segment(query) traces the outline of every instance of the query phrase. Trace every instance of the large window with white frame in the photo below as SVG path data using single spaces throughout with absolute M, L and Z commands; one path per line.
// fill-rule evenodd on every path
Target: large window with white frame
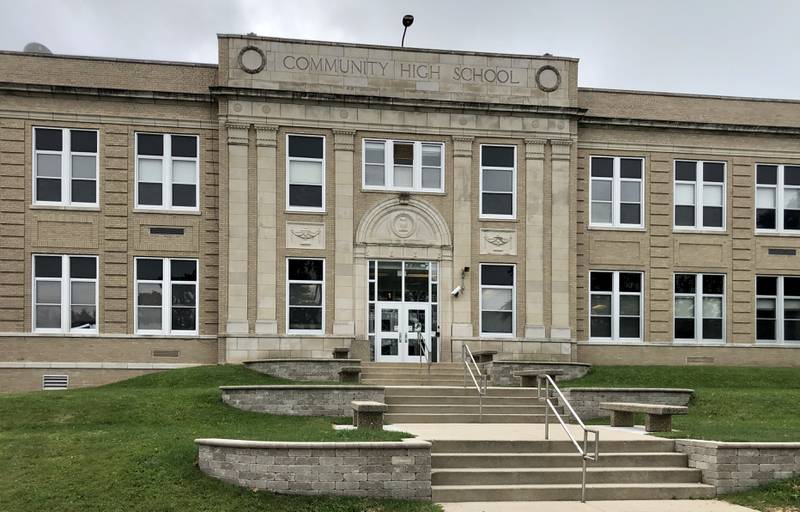
M 98 130 L 50 128 L 34 127 L 33 132 L 34 153 L 33 164 L 34 185 L 33 190 L 33 204 L 90 207 L 98 205 L 98 176 L 99 172 L 98 143 Z
M 516 150 L 516 146 L 482 144 L 480 148 L 480 161 L 481 165 L 480 178 L 480 217 L 491 219 L 514 219 L 516 215 Z
M 757 342 L 786 343 L 800 343 L 800 276 L 756 276 L 756 338 Z
M 136 181 L 135 202 L 136 208 L 142 209 L 199 211 L 199 137 L 194 135 L 136 133 Z
M 614 228 L 642 228 L 644 224 L 644 191 L 643 170 L 644 162 L 643 158 L 623 157 L 594 156 L 590 158 L 590 226 Z
M 135 257 L 135 280 L 136 284 L 135 297 L 135 332 L 139 334 L 194 335 L 198 333 L 198 263 L 197 259 Z
M 363 189 L 368 190 L 392 190 L 422 192 L 444 192 L 444 143 L 379 139 L 364 139 L 362 152 L 363 172 Z
M 677 160 L 674 163 L 674 226 L 678 229 L 688 229 L 723 230 L 725 226 L 725 162 Z
M 515 283 L 515 264 L 487 264 L 480 264 L 480 332 L 481 336 L 502 337 L 513 337 L 515 332 L 515 306 L 516 302 Z
M 33 317 L 32 324 L 34 332 L 49 333 L 97 333 L 98 273 L 98 260 L 96 256 L 62 255 L 33 255 Z
M 723 342 L 725 337 L 724 333 L 725 289 L 725 274 L 705 274 L 675 273 L 674 278 L 674 339 L 680 341 Z
M 287 334 L 324 334 L 325 304 L 325 260 L 308 258 L 288 258 L 286 274 L 286 316 Z
M 590 271 L 590 339 L 602 340 L 640 341 L 642 337 L 642 293 L 643 275 L 639 272 L 617 271 Z
M 800 232 L 800 165 L 756 164 L 756 230 L 766 232 L 788 232 L 795 233 Z
M 296 135 L 288 134 L 287 138 L 286 185 L 286 202 L 287 210 L 293 211 L 316 212 L 325 211 L 325 137 L 314 135 Z

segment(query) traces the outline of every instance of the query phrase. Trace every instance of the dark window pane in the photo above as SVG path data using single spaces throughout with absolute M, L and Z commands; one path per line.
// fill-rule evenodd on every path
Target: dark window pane
M 481 313 L 482 322 L 481 327 L 482 332 L 487 333 L 498 333 L 509 334 L 513 332 L 513 328 L 512 311 L 505 312 L 485 311 Z
M 620 203 L 620 222 L 623 224 L 632 224 L 637 225 L 641 223 L 641 208 L 640 204 Z
M 696 172 L 697 162 L 680 161 L 676 161 L 675 166 L 675 179 L 679 181 L 696 181 Z
M 322 206 L 322 187 L 315 185 L 290 185 L 289 196 L 289 205 L 297 207 L 313 207 L 318 208 Z
M 756 282 L 757 291 L 757 295 L 773 296 L 777 295 L 777 277 L 771 276 L 758 276 Z
M 777 184 L 777 166 L 771 165 L 757 165 L 757 184 Z
M 315 136 L 289 136 L 289 156 L 292 157 L 312 158 L 323 159 L 323 138 Z
M 486 215 L 513 215 L 513 194 L 483 193 L 482 209 L 482 213 Z
M 96 307 L 89 305 L 73 305 L 71 308 L 71 329 L 92 329 L 96 327 Z
M 723 223 L 722 215 L 723 209 L 722 207 L 703 207 L 703 227 L 722 227 Z
M 619 330 L 620 328 L 619 336 L 622 338 L 640 338 L 640 317 L 621 317 L 619 320 Z
M 53 179 L 37 178 L 36 183 L 36 191 L 37 201 L 54 201 L 56 202 L 61 201 L 61 179 Z
M 196 308 L 176 307 L 172 307 L 172 321 L 171 330 L 176 331 L 192 331 L 196 330 Z
M 193 284 L 173 284 L 171 288 L 172 290 L 172 305 L 175 306 L 193 307 L 197 305 L 196 286 Z
M 510 286 L 514 284 L 514 267 L 509 265 L 481 265 L 481 285 L 497 285 Z
M 97 132 L 80 130 L 71 130 L 70 134 L 71 144 L 70 148 L 72 152 L 78 152 L 97 153 Z
M 482 146 L 481 165 L 489 167 L 514 167 L 514 147 L 490 146 Z
M 162 306 L 162 285 L 153 283 L 138 283 L 137 289 L 138 299 L 138 306 Z M 160 328 L 160 314 L 159 319 L 158 328 Z
M 703 180 L 707 182 L 724 182 L 724 164 L 722 163 L 705 162 L 703 165 Z
M 195 185 L 177 184 L 172 184 L 172 202 L 173 206 L 190 207 L 196 206 L 196 189 Z
M 757 320 L 757 332 L 756 336 L 758 340 L 775 340 L 775 328 L 776 324 L 775 320 Z
M 630 159 L 622 158 L 620 161 L 620 174 L 621 178 L 632 178 L 641 179 L 642 173 L 642 160 L 636 159 Z
M 611 317 L 592 317 L 590 324 L 590 337 L 597 338 L 611 338 Z
M 405 289 L 405 300 L 412 302 L 428 302 L 428 294 L 429 282 L 427 264 L 419 264 L 406 262 Z
M 721 319 L 704 319 L 702 322 L 702 337 L 705 339 L 709 339 L 718 340 L 722 338 L 723 323 Z
M 38 150 L 61 151 L 63 143 L 62 136 L 62 131 L 58 129 L 44 129 L 38 128 L 35 130 L 36 136 L 36 149 Z
M 288 279 L 291 281 L 301 280 L 308 281 L 323 281 L 323 260 L 290 259 L 288 262 Z
M 724 285 L 725 275 L 705 275 L 702 277 L 703 281 L 703 294 L 724 294 Z
M 173 135 L 171 138 L 171 152 L 173 157 L 197 157 L 197 138 L 193 136 L 183 136 Z
M 784 229 L 790 229 L 795 230 L 800 229 L 800 210 L 794 210 L 784 209 Z
M 688 318 L 676 318 L 674 321 L 674 335 L 676 339 L 692 339 L 695 337 L 694 328 L 694 319 Z
M 603 291 L 612 292 L 612 285 L 613 273 L 609 272 L 591 272 L 590 277 L 590 291 Z
M 619 273 L 619 292 L 641 292 L 641 274 L 637 273 Z
M 93 180 L 72 180 L 71 185 L 71 198 L 72 202 L 91 203 L 96 203 L 96 182 Z
M 796 277 L 784 277 L 784 296 L 796 297 L 800 297 L 800 278 Z
M 290 283 L 289 288 L 289 306 L 321 306 L 323 301 L 322 292 L 322 285 L 319 283 Z
M 776 229 L 776 209 L 757 209 L 756 214 L 756 222 L 757 228 L 764 229 Z
M 137 280 L 150 280 L 159 281 L 163 280 L 163 264 L 161 259 L 137 259 Z
M 784 166 L 784 185 L 800 185 L 800 167 L 796 166 Z
M 91 279 L 96 278 L 97 272 L 96 258 L 90 257 L 73 257 L 75 256 L 69 258 L 70 262 L 70 274 L 71 278 L 80 278 Z
M 381 355 L 386 356 L 396 356 L 400 353 L 398 352 L 399 347 L 398 340 L 394 338 L 381 339 Z
M 171 280 L 176 281 L 197 281 L 197 262 L 192 260 L 170 260 L 171 272 Z
M 393 155 L 394 163 L 400 165 L 413 165 L 413 153 L 414 145 L 410 143 L 395 143 L 393 147 Z
M 591 158 L 591 177 L 613 177 L 613 158 Z
M 696 278 L 695 274 L 675 274 L 674 281 L 674 289 L 675 293 L 687 293 L 687 294 L 696 292 Z
M 137 151 L 139 155 L 148 155 L 163 156 L 163 135 L 153 134 L 137 134 Z
M 142 205 L 162 205 L 162 184 L 158 183 L 138 183 L 138 203 Z
M 322 328 L 322 309 L 314 307 L 289 307 L 289 329 L 308 330 L 318 330 Z
M 390 262 L 386 261 L 378 262 L 377 279 L 377 284 L 378 290 L 377 292 L 378 300 L 393 301 L 397 301 L 401 300 L 402 281 L 402 263 L 394 261 Z
M 675 207 L 675 226 L 694 226 L 695 222 L 694 217 L 694 206 L 679 206 L 679 205 Z
M 62 258 L 59 256 L 35 256 L 35 277 L 62 277 Z
M 800 321 L 792 320 L 788 320 L 784 322 L 784 340 L 796 341 L 800 340 Z

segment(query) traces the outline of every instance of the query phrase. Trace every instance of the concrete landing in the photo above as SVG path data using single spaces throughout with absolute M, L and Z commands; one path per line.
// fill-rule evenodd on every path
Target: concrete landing
M 751 509 L 717 500 L 628 500 L 624 501 L 594 501 L 585 503 L 564 501 L 510 502 L 484 502 L 440 503 L 445 512 L 529 512 L 537 510 L 552 512 L 755 512 Z
M 461 423 L 445 424 L 407 423 L 388 425 L 384 429 L 406 432 L 428 441 L 443 440 L 459 440 L 482 441 L 498 440 L 507 441 L 535 441 L 544 440 L 544 425 L 536 423 L 501 424 L 497 423 Z M 588 427 L 599 430 L 599 437 L 601 441 L 637 441 L 649 438 L 645 434 L 644 429 L 626 428 L 622 429 L 599 425 Z M 557 422 L 550 425 L 550 440 L 570 440 L 562 428 Z M 576 439 L 582 440 L 582 432 L 579 426 L 567 425 Z

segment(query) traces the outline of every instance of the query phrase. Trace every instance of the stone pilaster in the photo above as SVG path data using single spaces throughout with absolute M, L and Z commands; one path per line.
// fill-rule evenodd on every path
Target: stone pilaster
M 228 137 L 228 192 L 229 196 L 228 207 L 228 287 L 226 332 L 230 334 L 248 333 L 249 325 L 247 316 L 248 274 L 248 199 L 247 193 L 248 171 L 248 125 L 231 123 L 226 125 Z
M 259 334 L 277 334 L 276 300 L 277 238 L 276 186 L 277 180 L 276 157 L 277 135 L 277 127 L 268 125 L 256 125 L 256 139 L 257 199 L 257 221 L 256 302 L 256 311 L 255 332 Z
M 354 219 L 354 130 L 334 129 L 334 136 L 335 218 L 335 290 L 334 294 L 335 306 L 333 333 L 337 335 L 355 336 L 354 309 L 354 252 L 353 241 Z
M 454 156 L 453 188 L 454 192 L 453 247 L 453 263 L 452 288 L 461 284 L 461 273 L 463 268 L 470 266 L 472 253 L 472 235 L 471 182 L 473 170 L 473 136 L 453 136 Z M 464 280 L 464 289 L 460 295 L 452 300 L 452 337 L 471 337 L 474 333 L 471 318 L 471 297 L 470 282 L 468 278 Z M 443 293 L 450 292 L 444 287 Z
M 544 200 L 544 164 L 546 140 L 536 139 L 525 139 L 525 148 L 526 206 L 525 233 L 526 253 L 525 274 L 526 305 L 525 338 L 545 338 L 544 315 L 544 278 L 543 274 L 544 262 L 544 214 L 543 210 Z
M 572 141 L 568 139 L 552 139 L 551 144 L 552 151 L 551 162 L 551 188 L 552 192 L 551 223 L 552 248 L 551 255 L 551 328 L 550 337 L 556 339 L 571 339 L 570 318 L 570 278 L 571 274 L 570 235 L 572 228 L 570 221 L 570 164 L 572 148 Z

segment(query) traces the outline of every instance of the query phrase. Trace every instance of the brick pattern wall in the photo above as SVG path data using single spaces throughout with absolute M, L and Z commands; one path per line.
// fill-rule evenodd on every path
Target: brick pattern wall
M 645 388 L 638 389 L 630 388 L 573 388 L 564 390 L 564 394 L 580 417 L 584 420 L 610 416 L 610 411 L 600 410 L 600 404 L 604 402 L 645 403 L 685 406 L 689 404 L 693 391 L 689 389 L 667 389 Z
M 0 180 L 3 185 L 0 189 L 0 331 L 11 331 L 18 332 L 23 329 L 23 302 L 25 275 L 25 251 L 24 247 L 25 209 L 25 126 L 22 120 L 5 119 L 0 122 Z
M 551 362 L 524 362 L 502 361 L 496 361 L 487 364 L 487 370 L 491 378 L 491 385 L 496 386 L 520 386 L 520 378 L 514 376 L 513 374 L 520 371 L 553 368 L 562 369 L 565 373 L 558 379 L 577 379 L 587 374 L 591 366 L 579 363 Z M 541 354 L 537 354 L 537 359 Z
M 245 363 L 246 367 L 257 372 L 291 380 L 308 381 L 339 381 L 339 370 L 344 367 L 359 366 L 362 361 L 355 359 L 276 359 Z M 332 351 L 329 356 L 332 358 Z
M 352 416 L 352 401 L 371 401 L 384 402 L 384 387 L 350 385 L 332 386 L 287 386 L 225 386 L 221 388 L 223 402 L 233 407 L 244 410 L 271 414 L 299 416 Z

